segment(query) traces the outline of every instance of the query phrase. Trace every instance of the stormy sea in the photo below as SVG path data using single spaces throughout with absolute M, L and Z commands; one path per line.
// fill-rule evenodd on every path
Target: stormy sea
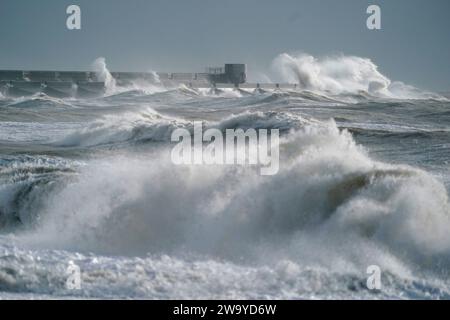
M 300 83 L 297 90 L 191 88 L 184 85 L 167 87 L 155 81 L 121 88 L 109 76 L 105 95 L 93 98 L 75 97 L 56 98 L 42 93 L 23 97 L 0 96 L 0 299 L 80 298 L 191 299 L 450 299 L 450 203 L 450 100 L 444 96 L 387 79 L 369 59 L 347 56 L 319 59 L 307 55 L 295 56 L 284 54 L 275 59 L 274 65 L 282 81 Z M 277 175 L 263 176 L 252 165 L 173 165 L 171 134 L 177 127 L 192 130 L 194 120 L 202 121 L 205 127 L 220 129 L 280 129 L 280 163 Z M 381 289 L 371 291 L 366 284 L 368 267 L 374 265 L 381 269 Z M 68 267 L 74 265 L 80 269 L 80 288 L 67 287 Z

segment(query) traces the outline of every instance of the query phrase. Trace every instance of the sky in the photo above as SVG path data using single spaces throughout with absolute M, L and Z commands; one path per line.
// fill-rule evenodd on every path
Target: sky
M 110 70 L 121 71 L 203 72 L 207 66 L 220 66 L 227 62 L 247 63 L 250 75 L 266 71 L 275 57 L 282 53 L 304 52 L 320 57 L 338 54 L 353 55 L 369 58 L 379 66 L 379 70 L 393 80 L 398 80 L 425 89 L 440 91 L 450 91 L 450 0 L 444 0 L 254 0 L 52 0 L 0 0 L 0 69 L 43 70 L 89 70 L 92 63 L 97 57 L 105 57 Z M 81 7 L 81 30 L 68 30 L 66 26 L 66 9 L 71 3 Z M 366 26 L 367 8 L 371 3 L 381 7 L 381 30 L 368 30 Z

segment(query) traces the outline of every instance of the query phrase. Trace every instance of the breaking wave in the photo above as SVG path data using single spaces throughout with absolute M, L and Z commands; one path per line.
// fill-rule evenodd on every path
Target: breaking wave
M 106 65 L 106 59 L 103 57 L 99 57 L 92 63 L 92 67 L 93 69 L 96 73 L 99 81 L 101 81 L 105 83 L 106 91 L 107 93 L 111 93 L 115 91 L 116 89 L 116 81 L 112 75 L 111 74 Z
M 298 90 L 195 89 L 184 86 L 169 89 L 157 84 L 131 84 L 126 88 L 117 87 L 104 96 L 89 98 L 53 98 L 43 95 L 1 100 L 0 121 L 0 297 L 47 297 L 230 298 L 430 298 L 449 298 L 450 224 L 448 149 L 449 103 L 436 96 L 386 78 L 369 59 L 345 56 L 325 58 L 283 55 L 275 63 L 285 80 L 303 84 Z M 173 165 L 170 156 L 173 146 L 170 142 L 171 133 L 178 128 L 193 130 L 193 120 L 202 120 L 205 128 L 230 129 L 280 129 L 280 170 L 275 176 L 261 176 L 257 166 Z M 82 269 L 83 289 L 75 292 L 65 289 L 66 269 L 68 261 L 75 261 Z M 383 272 L 383 291 L 371 292 L 365 285 L 367 265 L 380 265 Z M 98 72 L 109 78 L 106 64 L 100 60 Z
M 322 266 L 340 272 L 357 269 L 372 264 L 378 264 L 390 271 L 403 276 L 416 269 L 446 274 L 450 256 L 449 216 L 450 210 L 446 189 L 439 181 L 424 171 L 408 166 L 386 164 L 372 160 L 347 131 L 339 130 L 334 121 L 322 123 L 309 123 L 283 137 L 280 146 L 281 158 L 280 173 L 269 177 L 260 176 L 251 167 L 173 166 L 169 157 L 169 149 L 157 150 L 150 155 L 119 155 L 91 161 L 89 166 L 81 169 L 77 179 L 60 190 L 48 195 L 40 215 L 39 226 L 21 236 L 20 241 L 31 246 L 124 255 L 167 254 L 190 254 L 203 255 L 237 262 L 243 259 L 249 263 L 264 263 L 289 258 L 299 264 Z
M 71 147 L 77 146 L 86 147 L 125 142 L 154 141 L 170 141 L 171 132 L 185 123 L 183 120 L 163 116 L 150 108 L 139 112 L 131 112 L 123 114 L 105 116 L 101 119 L 95 121 L 85 128 L 73 132 L 64 138 L 54 143 L 56 146 Z
M 401 82 L 393 82 L 378 70 L 378 66 L 369 59 L 355 56 L 350 56 L 340 55 L 317 58 L 308 54 L 303 54 L 292 55 L 284 52 L 274 59 L 272 66 L 276 74 L 284 81 L 292 83 L 298 83 L 301 89 L 308 90 L 336 95 L 345 94 L 369 94 L 375 97 L 379 97 L 403 99 L 437 99 L 446 100 L 446 98 L 434 93 L 424 91 Z
M 183 128 L 192 132 L 193 128 L 193 121 L 189 121 L 182 119 L 164 115 L 150 108 L 144 110 L 117 115 L 109 115 L 93 122 L 84 128 L 77 129 L 63 138 L 53 143 L 55 146 L 70 147 L 89 147 L 124 143 L 149 142 L 170 142 L 172 132 L 178 128 Z M 279 129 L 281 133 L 285 133 L 292 129 L 311 122 L 318 122 L 313 119 L 306 119 L 301 116 L 285 112 L 275 112 L 271 111 L 265 112 L 260 111 L 254 112 L 247 111 L 239 114 L 234 114 L 220 121 L 203 121 L 206 128 L 219 128 L 223 133 L 227 129 L 242 129 L 246 130 L 252 128 L 256 130 L 261 129 Z

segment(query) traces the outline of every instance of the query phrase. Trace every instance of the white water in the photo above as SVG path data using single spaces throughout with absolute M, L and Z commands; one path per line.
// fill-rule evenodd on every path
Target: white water
M 105 97 L 91 100 L 36 98 L 14 100 L 1 109 L 0 208 L 0 297 L 200 298 L 449 298 L 450 233 L 448 188 L 450 181 L 448 167 L 448 103 L 444 101 L 386 99 L 386 95 L 417 94 L 413 88 L 401 84 L 397 89 L 368 59 L 345 57 L 327 61 L 291 57 L 281 64 L 287 78 L 300 76 L 310 92 L 276 92 L 244 94 L 231 90 L 220 93 L 182 88 L 167 91 L 161 86 L 147 90 L 117 88 Z M 170 160 L 170 133 L 178 127 L 191 129 L 193 119 L 202 119 L 206 126 L 220 129 L 275 128 L 281 131 L 280 170 L 276 176 L 260 176 L 255 167 L 215 166 L 174 166 Z M 82 290 L 73 292 L 64 288 L 68 261 L 73 261 L 82 268 Z M 369 291 L 365 285 L 367 267 L 374 264 L 381 266 L 383 289 L 377 293 Z M 357 104 L 344 102 L 346 93 L 354 94 Z M 106 66 L 103 59 L 98 70 L 108 79 Z M 374 91 L 373 81 L 386 84 Z M 354 135 L 342 128 L 358 129 Z M 358 96 L 358 89 L 371 92 Z
M 92 63 L 92 67 L 93 69 L 96 73 L 99 81 L 104 82 L 105 84 L 106 89 L 106 93 L 109 94 L 114 93 L 116 89 L 116 81 L 112 76 L 106 65 L 106 59 L 103 57 L 99 57 Z
M 317 57 L 304 53 L 295 55 L 293 54 L 283 53 L 274 59 L 272 66 L 274 73 L 284 81 L 291 83 L 299 83 L 300 88 L 329 94 L 335 94 L 350 93 L 357 94 L 361 92 L 366 92 L 379 97 L 385 97 L 403 99 L 414 99 L 443 98 L 436 94 L 424 91 L 398 81 L 392 81 L 378 70 L 378 66 L 369 59 L 355 56 L 339 55 L 321 57 Z

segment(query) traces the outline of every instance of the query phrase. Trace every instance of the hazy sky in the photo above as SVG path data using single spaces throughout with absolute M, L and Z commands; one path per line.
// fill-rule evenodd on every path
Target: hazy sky
M 31 69 L 88 70 L 93 60 L 104 55 L 111 70 L 122 71 L 154 70 L 161 71 L 204 71 L 205 66 L 221 65 L 226 62 L 241 62 L 249 64 L 249 73 L 265 70 L 279 53 L 301 51 L 320 56 L 341 53 L 371 58 L 379 67 L 380 71 L 393 80 L 399 80 L 427 89 L 450 91 L 450 0 L 444 0 L 339 0 L 125 0 L 0 0 L 0 69 Z M 382 11 L 382 31 L 371 31 L 366 28 L 366 10 L 369 4 L 379 4 Z M 82 30 L 69 31 L 66 27 L 66 7 L 71 4 L 80 5 L 82 13 Z

